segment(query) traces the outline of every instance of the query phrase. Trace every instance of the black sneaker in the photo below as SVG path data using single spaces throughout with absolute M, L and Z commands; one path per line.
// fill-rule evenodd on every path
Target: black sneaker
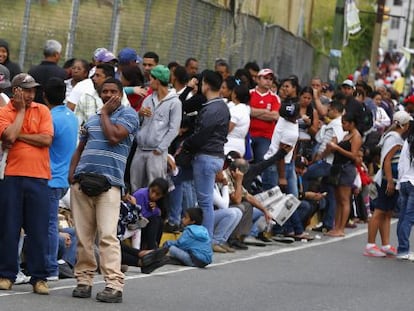
M 81 298 L 89 298 L 91 297 L 91 293 L 92 287 L 88 285 L 82 284 L 78 284 L 76 288 L 74 289 L 72 293 L 72 297 Z
M 176 234 L 180 233 L 180 226 L 178 225 L 172 225 L 168 222 L 164 224 L 163 231 L 167 233 L 172 233 Z
M 60 264 L 59 265 L 59 278 L 63 279 L 68 278 L 74 278 L 74 274 L 72 269 L 69 265 L 69 264 L 65 262 L 66 263 Z
M 317 226 L 311 229 L 312 231 L 325 233 L 329 231 L 330 229 L 325 226 L 323 224 L 321 225 Z
M 141 272 L 145 274 L 149 274 L 156 270 L 156 269 L 160 268 L 165 265 L 169 262 L 168 258 L 165 257 L 161 259 L 152 263 L 152 264 L 141 267 Z
M 121 303 L 122 301 L 122 292 L 118 290 L 113 289 L 108 287 L 104 287 L 106 288 L 102 291 L 98 293 L 97 292 L 96 299 L 97 301 L 109 303 Z
M 228 242 L 231 247 L 236 249 L 243 250 L 247 250 L 248 248 L 248 246 L 239 240 L 235 239 L 236 240 L 232 240 Z

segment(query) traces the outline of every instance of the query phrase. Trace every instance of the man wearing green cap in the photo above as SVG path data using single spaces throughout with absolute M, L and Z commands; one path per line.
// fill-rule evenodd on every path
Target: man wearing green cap
M 150 72 L 150 87 L 154 92 L 144 100 L 142 107 L 139 113 L 141 117 L 141 125 L 136 137 L 137 144 L 137 148 L 131 164 L 130 175 L 131 187 L 131 191 L 135 191 L 140 188 L 145 187 L 153 180 L 158 177 L 165 177 L 167 170 L 167 160 L 168 148 L 173 140 L 178 134 L 182 116 L 181 103 L 177 95 L 174 90 L 169 90 L 168 85 L 170 78 L 170 71 L 166 66 L 160 65 L 156 65 Z

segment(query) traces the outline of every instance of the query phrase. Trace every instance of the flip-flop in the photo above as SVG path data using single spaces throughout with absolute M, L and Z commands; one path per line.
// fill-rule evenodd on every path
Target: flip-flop
M 164 258 L 169 249 L 165 248 L 158 248 L 148 253 L 140 258 L 139 261 L 141 263 L 141 267 L 144 267 L 152 264 L 157 261 L 159 261 L 163 258 Z

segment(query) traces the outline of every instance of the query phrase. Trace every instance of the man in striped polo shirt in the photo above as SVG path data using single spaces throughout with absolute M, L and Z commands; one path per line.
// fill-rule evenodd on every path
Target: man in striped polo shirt
M 73 213 L 78 241 L 77 260 L 75 267 L 75 276 L 77 280 L 77 286 L 72 293 L 72 297 L 87 298 L 91 297 L 91 289 L 95 272 L 98 268 L 94 254 L 94 247 L 95 237 L 97 232 L 100 254 L 100 269 L 106 283 L 105 289 L 97 294 L 96 299 L 103 302 L 122 302 L 122 292 L 124 284 L 124 275 L 121 271 L 121 255 L 120 246 L 117 236 L 117 224 L 119 216 L 121 193 L 124 186 L 124 173 L 127 159 L 131 145 L 139 124 L 137 113 L 132 108 L 121 106 L 122 86 L 118 80 L 111 78 L 103 83 L 100 94 L 104 105 L 100 111 L 86 122 L 80 136 L 78 147 L 72 159 L 69 175 L 69 180 L 71 184 L 71 208 Z M 88 173 L 99 175 L 104 182 L 103 192 L 89 193 L 83 185 Z

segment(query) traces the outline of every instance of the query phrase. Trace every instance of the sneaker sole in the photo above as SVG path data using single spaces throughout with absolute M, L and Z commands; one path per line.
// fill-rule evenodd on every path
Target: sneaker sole
M 365 253 L 364 251 L 363 255 L 367 257 L 370 257 L 381 258 L 388 257 L 384 254 L 385 255 L 377 255 L 369 253 Z
M 122 297 L 110 298 L 106 298 L 98 297 L 98 296 L 97 294 L 96 300 L 100 302 L 109 303 L 121 303 L 122 301 Z

